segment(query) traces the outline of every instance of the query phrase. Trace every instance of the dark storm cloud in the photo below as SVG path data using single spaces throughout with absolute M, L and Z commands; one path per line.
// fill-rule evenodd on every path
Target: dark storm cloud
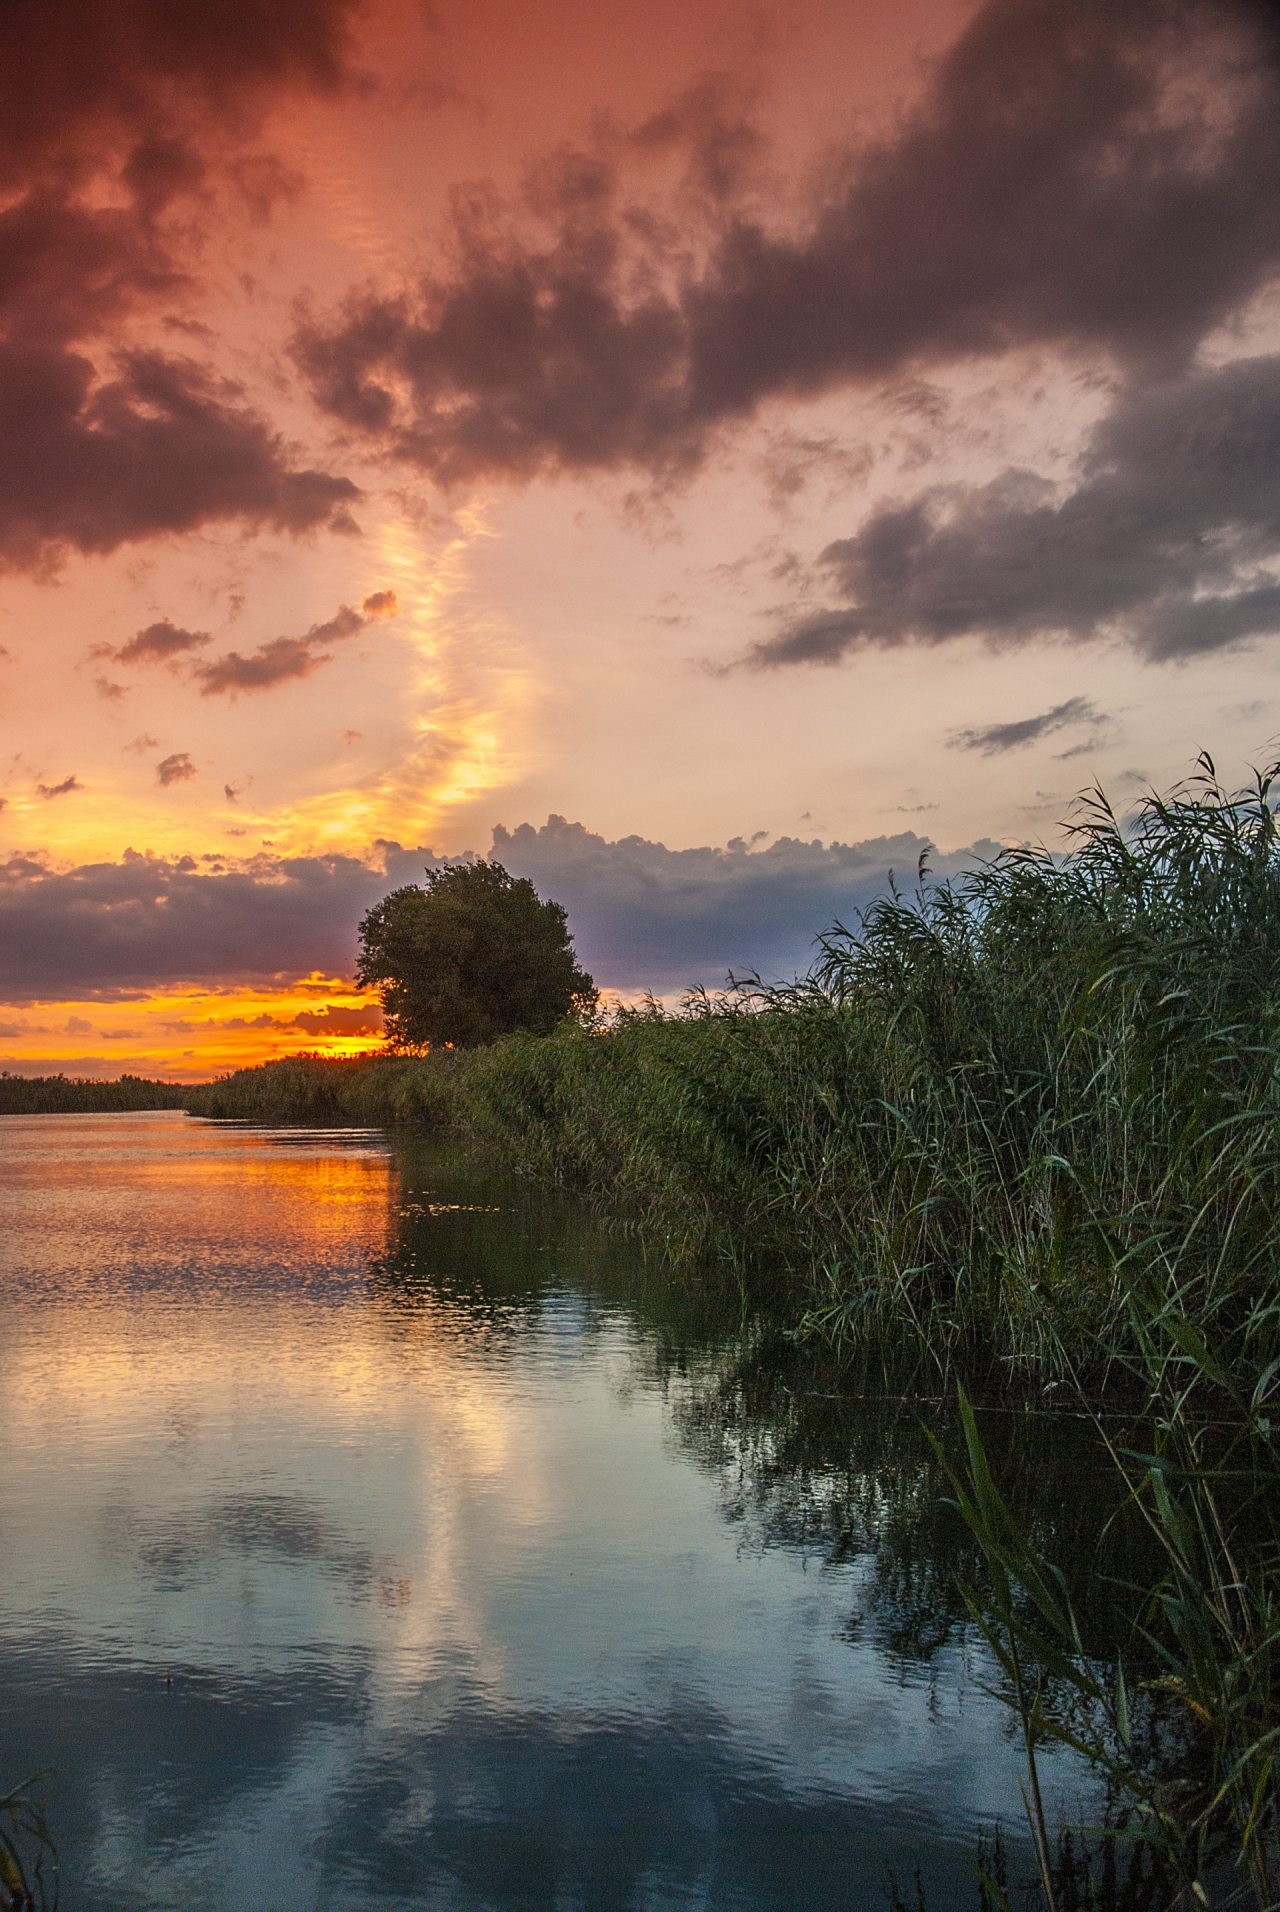
M 997 755 L 1038 741 L 1064 728 L 1099 729 L 1106 721 L 1089 699 L 1077 696 L 1039 715 L 1020 720 L 957 731 L 949 740 L 952 747 L 978 751 L 985 756 Z
M 548 236 L 535 244 L 528 225 L 474 193 L 458 203 L 456 268 L 405 295 L 358 291 L 335 322 L 306 318 L 294 349 L 320 403 L 334 416 L 446 480 L 631 465 L 662 471 L 696 463 L 718 424 L 749 415 L 762 401 L 1034 345 L 1100 356 L 1143 376 L 1183 367 L 1204 333 L 1237 309 L 1280 265 L 1280 30 L 1269 8 L 1210 0 L 990 0 L 939 64 L 925 100 L 892 139 L 850 158 L 845 179 L 794 237 L 767 232 L 729 188 L 709 211 L 702 265 L 686 266 L 653 220 L 634 216 L 607 157 L 570 155 L 529 199 Z
M 1076 639 L 1119 633 L 1152 660 L 1191 656 L 1280 629 L 1280 356 L 1243 360 L 1123 397 L 1093 433 L 1075 485 L 1064 496 L 1032 473 L 1010 469 L 985 486 L 936 488 L 875 510 L 855 535 L 829 545 L 821 559 L 844 606 L 796 617 L 778 636 L 757 646 L 749 660 L 760 666 L 835 661 L 851 649 L 868 644 L 938 643 L 976 633 L 1006 644 L 1050 632 Z
M 236 0 L 215 9 L 194 0 L 8 0 L 0 26 L 0 472 L 0 564 L 46 569 L 69 550 L 104 553 L 132 540 L 234 518 L 296 532 L 322 524 L 347 525 L 356 487 L 316 471 L 298 471 L 272 425 L 203 365 L 155 353 L 111 355 L 102 342 L 125 317 L 156 313 L 190 289 L 202 222 L 224 186 L 261 204 L 290 185 L 271 156 L 244 151 L 270 98 L 298 85 L 331 91 L 343 81 L 349 0 Z
M 200 683 L 202 696 L 268 689 L 281 682 L 308 676 L 333 657 L 333 651 L 322 648 L 327 644 L 346 640 L 363 632 L 375 619 L 395 617 L 398 606 L 394 591 L 385 590 L 365 598 L 360 614 L 343 604 L 332 619 L 313 626 L 304 637 L 280 637 L 269 641 L 247 656 L 233 650 L 207 664 L 195 664 L 193 674 Z
M 235 119 L 244 115 L 260 92 L 300 82 L 331 92 L 341 84 L 347 55 L 347 22 L 354 8 L 344 0 L 222 0 L 215 10 L 200 0 L 57 0 L 6 0 L 3 27 L 6 58 L 0 66 L 0 160 L 11 178 L 48 163 L 51 152 L 76 154 L 114 131 L 137 135 L 138 129 L 190 125 L 194 118 Z M 147 158 L 134 148 L 133 163 L 145 168 Z
M 492 855 L 566 907 L 579 958 L 600 984 L 623 989 L 674 990 L 696 982 L 720 985 L 729 969 L 779 978 L 807 970 L 815 936 L 838 919 L 851 923 L 857 912 L 888 888 L 890 870 L 905 887 L 913 887 L 922 851 L 941 875 L 959 871 L 996 847 L 983 844 L 945 859 L 934 855 L 929 841 L 912 832 L 850 844 L 781 838 L 763 849 L 752 849 L 740 838 L 723 848 L 706 847 L 677 851 L 636 836 L 613 842 L 553 815 L 540 830 L 530 825 L 494 831 Z
M 348 479 L 291 468 L 282 439 L 235 385 L 216 378 L 195 362 L 136 352 L 119 362 L 115 378 L 95 387 L 93 364 L 77 351 L 13 342 L 0 345 L 0 566 L 45 567 L 67 549 L 100 554 L 158 533 L 187 531 L 209 522 L 241 518 L 295 535 L 328 523 L 334 530 L 355 529 L 348 507 L 361 495 Z

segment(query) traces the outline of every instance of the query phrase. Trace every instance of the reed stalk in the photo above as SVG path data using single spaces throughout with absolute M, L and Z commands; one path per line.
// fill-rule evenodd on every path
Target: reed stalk
M 0 1798 L 0 1912 L 56 1912 L 58 1898 L 57 1853 L 45 1814 L 47 1789 L 55 1776 L 50 1768 L 32 1777 Z

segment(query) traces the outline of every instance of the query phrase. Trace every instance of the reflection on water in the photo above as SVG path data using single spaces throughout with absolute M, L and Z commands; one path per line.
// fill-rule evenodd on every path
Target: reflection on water
M 919 1862 L 932 1912 L 976 1903 L 969 1862 L 979 1823 L 1020 1820 L 1015 1750 L 951 1588 L 965 1551 L 913 1412 L 830 1401 L 805 1361 L 743 1315 L 742 1301 L 668 1283 L 552 1198 L 472 1176 L 367 1131 L 252 1131 L 168 1115 L 0 1120 L 0 1339 L 3 1346 L 0 1625 L 3 1781 L 53 1762 L 67 1908 L 548 1908 L 882 1906 L 889 1867 L 905 1881 Z M 1083 1459 L 1067 1422 L 1032 1437 L 1010 1422 L 1009 1459 L 1049 1524 L 1066 1522 Z M 1074 1803 L 1081 1776 L 1050 1760 L 1060 1795 Z

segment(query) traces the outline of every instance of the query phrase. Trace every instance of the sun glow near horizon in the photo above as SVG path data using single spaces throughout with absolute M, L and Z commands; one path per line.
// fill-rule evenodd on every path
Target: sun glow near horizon
M 105 1080 L 126 1072 L 182 1085 L 247 1067 L 312 1052 L 334 1059 L 377 1053 L 383 1045 L 378 997 L 345 979 L 315 975 L 290 981 L 214 988 L 198 984 L 120 996 L 112 1000 L 69 998 L 6 1008 L 0 1020 L 0 1070 L 22 1075 L 65 1074 Z
M 262 781 L 212 797 L 212 778 L 181 778 L 164 806 L 125 773 L 112 789 L 108 758 L 86 786 L 56 800 L 19 791 L 6 807 L 6 835 L 15 846 L 40 832 L 36 862 L 54 874 L 140 856 L 194 865 L 202 872 L 262 871 L 291 858 L 342 856 L 378 870 L 387 844 L 432 845 L 447 828 L 451 810 L 511 781 L 526 759 L 537 685 L 520 637 L 506 622 L 469 600 L 469 555 L 477 540 L 494 536 L 479 505 L 424 528 L 409 512 L 397 512 L 371 534 L 362 556 L 359 587 L 344 594 L 358 604 L 371 588 L 396 593 L 396 615 L 377 625 L 375 658 L 396 708 L 385 732 L 366 746 L 378 760 L 355 776 L 341 775 L 342 759 L 312 775 L 323 786 L 278 803 L 253 801 Z M 26 1074 L 64 1072 L 101 1078 L 129 1072 L 181 1083 L 311 1050 L 334 1056 L 369 1053 L 381 1043 L 376 998 L 343 977 L 319 974 L 209 988 L 202 983 L 162 985 L 108 1002 L 97 994 L 9 1006 L 0 1016 L 0 1067 Z M 296 723 L 317 722 L 316 709 L 298 696 Z M 291 696 L 286 685 L 271 693 L 274 700 Z M 322 721 L 333 723 L 333 707 L 325 703 Z M 366 706 L 383 692 L 365 689 Z

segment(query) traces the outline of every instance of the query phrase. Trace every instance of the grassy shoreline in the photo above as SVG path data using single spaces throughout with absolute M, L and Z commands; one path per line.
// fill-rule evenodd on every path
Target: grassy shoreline
M 674 1264 L 764 1268 L 793 1295 L 797 1323 L 842 1348 L 913 1347 L 949 1380 L 1105 1383 L 1140 1351 L 1145 1321 L 1172 1312 L 1229 1347 L 1253 1334 L 1280 1294 L 1280 870 L 1268 780 L 1237 796 L 1220 788 L 1206 759 L 1201 776 L 1122 827 L 1098 796 L 1083 807 L 1071 856 L 1009 849 L 961 889 L 939 884 L 876 904 L 857 931 L 831 930 L 810 977 L 788 987 L 741 986 L 720 1000 L 696 993 L 673 1015 L 654 1006 L 464 1052 L 278 1061 L 187 1089 L 124 1078 L 116 1085 L 0 1079 L 0 1109 L 180 1107 L 205 1117 L 265 1122 L 405 1126 L 437 1133 L 498 1166 L 574 1189 L 607 1219 Z
M 115 1080 L 69 1077 L 62 1074 L 43 1077 L 23 1077 L 0 1071 L 0 1115 L 145 1112 L 151 1110 L 185 1110 L 191 1091 L 188 1087 L 125 1074 Z

